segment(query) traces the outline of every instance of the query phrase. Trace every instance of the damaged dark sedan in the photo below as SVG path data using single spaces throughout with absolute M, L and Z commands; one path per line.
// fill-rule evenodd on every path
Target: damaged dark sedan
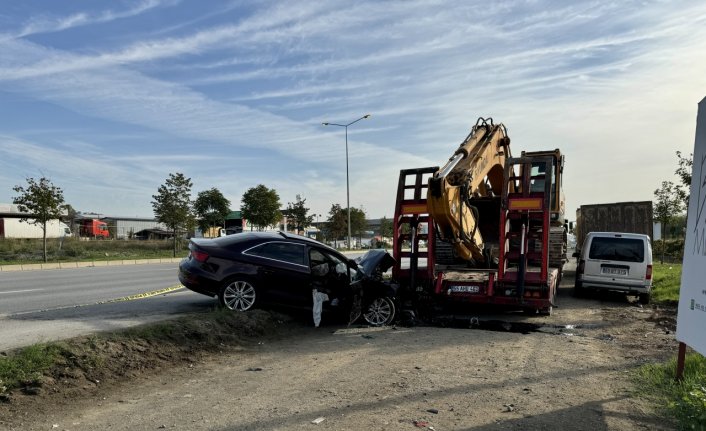
M 323 305 L 323 311 L 349 317 L 350 324 L 361 317 L 369 324 L 378 326 L 391 323 L 396 317 L 396 286 L 381 277 L 394 263 L 393 257 L 383 250 L 371 250 L 356 261 L 350 260 L 332 248 L 306 237 L 279 232 L 248 232 L 212 239 L 198 238 L 190 239 L 189 254 L 179 265 L 179 280 L 186 287 L 195 292 L 218 298 L 221 305 L 235 311 L 245 311 L 270 304 L 312 308 L 316 292 L 324 293 L 327 300 Z

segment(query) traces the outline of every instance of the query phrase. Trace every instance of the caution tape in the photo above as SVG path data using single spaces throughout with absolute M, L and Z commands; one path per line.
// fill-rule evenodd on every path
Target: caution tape
M 99 302 L 96 304 L 102 304 L 118 302 L 128 301 L 147 298 L 179 290 L 184 288 L 184 286 L 180 285 L 173 286 L 157 290 L 128 296 L 120 298 L 113 299 L 105 301 Z

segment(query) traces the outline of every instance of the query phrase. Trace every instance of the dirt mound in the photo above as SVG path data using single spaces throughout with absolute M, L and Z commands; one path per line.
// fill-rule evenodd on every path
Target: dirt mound
M 52 345 L 51 350 L 56 357 L 52 366 L 45 372 L 27 379 L 4 394 L 0 408 L 0 424 L 4 423 L 3 416 L 8 414 L 14 416 L 30 410 L 40 409 L 51 402 L 63 403 L 73 399 L 83 399 L 95 396 L 101 388 L 123 383 L 178 364 L 192 364 L 212 352 L 223 352 L 246 349 L 248 345 L 276 339 L 296 328 L 297 324 L 291 325 L 291 318 L 284 314 L 259 310 L 246 313 L 236 313 L 220 310 L 212 313 L 193 315 L 161 323 L 139 327 L 115 333 L 97 335 L 66 340 Z

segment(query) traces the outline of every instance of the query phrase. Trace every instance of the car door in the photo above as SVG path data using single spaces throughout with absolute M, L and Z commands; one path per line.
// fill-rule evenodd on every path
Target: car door
M 271 241 L 254 247 L 244 252 L 244 254 L 257 257 L 259 267 L 257 272 L 258 286 L 264 293 L 266 301 L 290 305 L 306 305 L 311 303 L 310 271 L 306 263 L 306 245 L 282 241 Z
M 344 258 L 324 249 L 310 246 L 308 255 L 309 257 L 309 264 L 312 274 L 312 286 L 322 291 L 327 292 L 331 301 L 335 298 L 344 299 L 350 295 L 350 269 L 347 262 Z M 325 268 L 325 273 L 318 271 L 321 267 Z

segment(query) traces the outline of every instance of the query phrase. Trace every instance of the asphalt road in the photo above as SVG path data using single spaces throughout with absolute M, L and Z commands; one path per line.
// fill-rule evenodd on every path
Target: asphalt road
M 137 265 L 30 271 L 0 273 L 0 351 L 36 343 L 54 340 L 101 331 L 118 329 L 165 319 L 189 312 L 200 312 L 212 309 L 216 304 L 215 299 L 194 293 L 183 288 L 147 297 L 115 301 L 179 286 L 175 264 L 147 264 Z

